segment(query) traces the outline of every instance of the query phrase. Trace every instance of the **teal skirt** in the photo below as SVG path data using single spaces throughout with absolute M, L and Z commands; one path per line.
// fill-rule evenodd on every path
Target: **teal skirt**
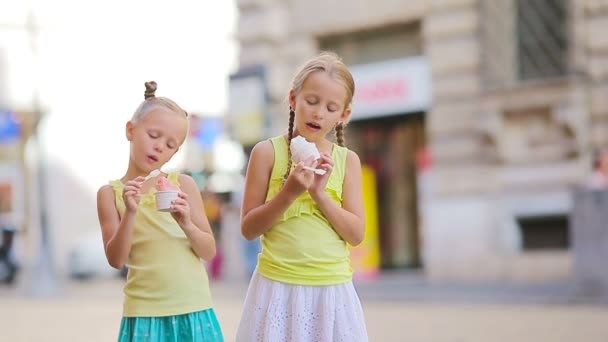
M 123 317 L 121 324 L 118 342 L 223 342 L 224 338 L 217 318 L 213 309 L 209 309 L 180 315 L 157 317 Z

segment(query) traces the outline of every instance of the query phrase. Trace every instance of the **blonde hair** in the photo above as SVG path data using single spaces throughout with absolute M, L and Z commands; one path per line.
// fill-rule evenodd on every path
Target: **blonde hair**
M 329 77 L 343 85 L 347 94 L 345 102 L 344 110 L 350 109 L 355 90 L 355 83 L 352 75 L 348 68 L 336 53 L 324 51 L 315 57 L 309 60 L 302 66 L 293 79 L 291 88 L 296 94 L 301 91 L 304 83 L 309 76 L 316 72 L 325 72 Z M 335 126 L 336 138 L 336 142 L 341 146 L 345 146 L 344 129 L 346 123 L 340 123 Z M 290 106 L 289 114 L 288 137 L 288 145 L 290 145 L 293 137 L 293 132 L 295 116 L 294 110 Z M 290 173 L 292 164 L 290 147 L 288 149 L 288 165 L 286 173 L 284 177 L 286 179 Z
M 136 122 L 144 117 L 148 113 L 154 109 L 159 108 L 164 108 L 178 114 L 183 114 L 185 118 L 188 118 L 188 113 L 178 105 L 172 100 L 168 98 L 164 97 L 156 97 L 155 93 L 157 89 L 157 83 L 154 81 L 145 82 L 144 101 L 140 104 L 134 113 L 131 120 L 132 121 Z
M 295 76 L 292 82 L 292 88 L 296 93 L 300 92 L 305 81 L 313 72 L 325 72 L 333 79 L 342 84 L 347 92 L 347 97 L 345 100 L 345 108 L 349 108 L 355 91 L 355 83 L 352 75 L 347 67 L 339 56 L 332 52 L 323 52 L 306 62 Z

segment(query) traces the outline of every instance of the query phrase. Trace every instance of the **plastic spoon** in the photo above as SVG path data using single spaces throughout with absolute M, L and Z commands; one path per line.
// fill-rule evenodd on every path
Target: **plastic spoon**
M 316 169 L 312 167 L 308 166 L 303 166 L 304 169 L 312 171 L 316 174 L 320 175 L 324 175 L 326 172 L 326 170 L 322 169 Z
M 156 170 L 152 170 L 144 179 L 145 182 L 151 178 L 158 176 L 161 172 L 159 169 L 154 169 Z

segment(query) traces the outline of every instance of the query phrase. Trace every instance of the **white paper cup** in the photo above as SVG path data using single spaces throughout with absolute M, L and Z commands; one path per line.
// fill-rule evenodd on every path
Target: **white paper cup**
M 178 194 L 180 193 L 177 191 L 157 191 L 155 195 L 156 199 L 156 207 L 158 211 L 169 212 L 171 211 L 171 207 L 172 203 L 171 202 L 179 197 Z

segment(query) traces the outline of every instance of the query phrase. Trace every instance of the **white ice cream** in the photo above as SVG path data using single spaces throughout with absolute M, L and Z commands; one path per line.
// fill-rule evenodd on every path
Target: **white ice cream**
M 320 158 L 320 154 L 315 144 L 307 141 L 303 136 L 297 136 L 291 140 L 290 149 L 291 149 L 292 159 L 295 163 L 306 160 L 312 156 L 315 160 Z

